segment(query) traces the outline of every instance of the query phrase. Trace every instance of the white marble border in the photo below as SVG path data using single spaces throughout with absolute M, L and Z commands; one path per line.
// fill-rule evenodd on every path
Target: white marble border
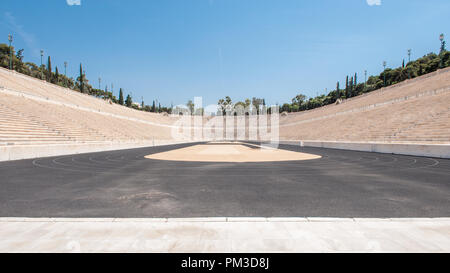
M 16 217 L 0 217 L 0 222 L 52 222 L 50 223 L 65 222 L 114 222 L 130 223 L 137 222 L 155 222 L 159 223 L 174 222 L 195 222 L 202 223 L 233 222 L 238 223 L 261 222 L 422 222 L 445 221 L 450 221 L 450 217 L 426 218 L 344 218 L 322 217 L 215 217 L 171 218 L 38 218 Z

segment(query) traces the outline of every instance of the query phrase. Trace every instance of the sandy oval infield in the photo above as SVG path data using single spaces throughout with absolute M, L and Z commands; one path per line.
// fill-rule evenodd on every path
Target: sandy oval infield
M 320 159 L 322 157 L 317 155 L 290 151 L 247 144 L 245 145 L 237 143 L 213 143 L 209 144 L 202 144 L 155 154 L 145 156 L 145 158 L 150 159 L 174 161 L 208 162 L 263 162 L 286 161 L 294 161 Z

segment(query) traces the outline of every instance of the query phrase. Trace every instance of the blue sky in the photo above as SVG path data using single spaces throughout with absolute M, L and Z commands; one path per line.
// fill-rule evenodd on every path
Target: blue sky
M 400 66 L 408 48 L 412 48 L 412 59 L 439 50 L 439 33 L 450 34 L 450 0 L 319 0 L 313 1 L 287 0 L 83 0 L 77 5 L 78 0 L 2 0 L 0 11 L 0 42 L 6 43 L 8 33 L 14 33 L 14 45 L 18 48 L 24 48 L 25 60 L 40 63 L 39 50 L 44 48 L 45 54 L 52 56 L 52 64 L 62 71 L 64 60 L 69 62 L 68 74 L 75 77 L 81 61 L 92 84 L 98 86 L 98 77 L 102 77 L 102 86 L 113 83 L 116 96 L 120 86 L 138 102 L 142 96 L 148 105 L 155 98 L 164 105 L 181 104 L 196 96 L 202 96 L 205 104 L 216 103 L 218 99 L 228 95 L 237 100 L 254 97 L 264 97 L 268 104 L 288 102 L 298 93 L 314 96 L 335 88 L 336 81 L 341 81 L 341 86 L 347 74 L 358 72 L 360 81 L 364 78 L 363 72 L 366 68 L 369 74 L 381 73 L 383 59 L 392 67 Z

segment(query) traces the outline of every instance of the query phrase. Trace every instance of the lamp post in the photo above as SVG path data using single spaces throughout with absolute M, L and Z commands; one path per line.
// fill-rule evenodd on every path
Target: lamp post
M 386 69 L 387 63 L 385 60 L 383 63 L 384 71 L 383 70 L 384 79 L 384 87 L 386 87 Z
M 42 69 L 43 63 L 43 59 L 44 51 L 42 50 L 40 50 L 41 64 L 40 69 L 41 67 L 41 78 L 43 81 L 43 67 Z
M 13 38 L 12 34 L 9 34 L 8 37 L 9 44 L 10 56 L 9 65 L 9 69 L 12 70 L 12 60 L 13 56 L 12 51 L 12 44 Z

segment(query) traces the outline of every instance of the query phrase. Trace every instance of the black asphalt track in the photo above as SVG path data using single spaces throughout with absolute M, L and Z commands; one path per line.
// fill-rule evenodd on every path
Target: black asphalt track
M 176 162 L 145 159 L 144 155 L 185 147 L 193 144 L 156 147 L 6 162 L 0 163 L 0 217 L 221 217 L 419 217 L 450 217 L 450 160 L 444 159 L 302 147 L 287 145 L 279 145 L 283 149 L 322 155 L 322 159 L 306 161 L 259 163 L 228 163 Z

